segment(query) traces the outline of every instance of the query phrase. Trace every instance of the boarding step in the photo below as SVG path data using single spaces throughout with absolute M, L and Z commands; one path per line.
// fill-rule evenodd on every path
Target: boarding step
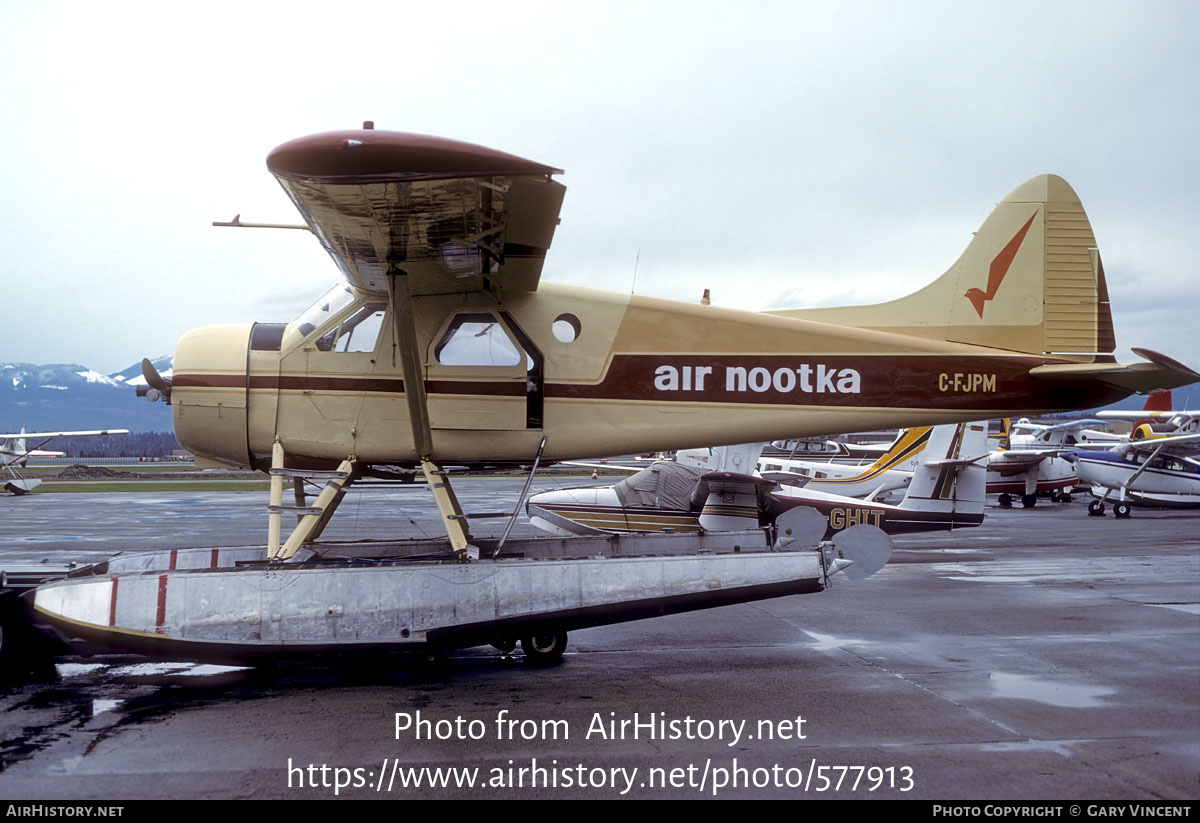
M 349 476 L 347 472 L 332 470 L 319 470 L 276 468 L 270 468 L 269 475 L 276 476 L 298 478 L 314 480 L 329 479 L 344 479 Z
M 321 507 L 293 506 L 282 505 L 268 505 L 266 510 L 270 513 L 293 513 L 301 516 L 308 515 L 314 515 L 318 516 L 324 513 L 325 509 Z

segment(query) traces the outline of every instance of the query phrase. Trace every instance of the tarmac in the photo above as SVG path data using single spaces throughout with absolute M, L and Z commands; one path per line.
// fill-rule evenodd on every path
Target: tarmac
M 840 583 L 823 592 L 575 632 L 562 664 L 540 669 L 486 647 L 432 662 L 387 656 L 356 665 L 328 658 L 263 668 L 235 668 L 112 657 L 66 660 L 31 680 L 0 688 L 0 799 L 273 798 L 903 798 L 932 800 L 1188 800 L 1200 797 L 1200 528 L 1196 513 L 1135 510 L 1132 520 L 1088 517 L 1080 497 L 1073 503 L 1004 510 L 992 507 L 980 528 L 901 537 L 889 566 L 865 581 Z M 267 528 L 263 493 L 46 494 L 0 499 L 0 563 L 97 561 L 116 551 L 262 543 Z M 435 536 L 439 520 L 422 488 L 366 489 L 343 504 L 326 538 Z M 458 480 L 455 487 L 466 510 L 511 508 L 523 481 L 517 477 Z M 476 529 L 503 530 L 503 520 L 484 520 Z M 533 533 L 522 513 L 516 533 Z

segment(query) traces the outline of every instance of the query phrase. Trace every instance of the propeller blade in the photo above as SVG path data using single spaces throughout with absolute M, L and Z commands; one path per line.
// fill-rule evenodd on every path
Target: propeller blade
M 141 365 L 143 376 L 150 387 L 158 391 L 158 392 L 169 405 L 170 400 L 171 384 L 169 380 L 162 377 L 148 358 L 143 358 Z

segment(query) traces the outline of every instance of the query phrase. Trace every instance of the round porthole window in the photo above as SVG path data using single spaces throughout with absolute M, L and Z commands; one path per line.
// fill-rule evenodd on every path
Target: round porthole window
M 556 340 L 565 343 L 570 343 L 577 339 L 581 331 L 581 324 L 579 320 L 575 315 L 569 313 L 565 313 L 558 316 L 554 321 L 552 325 L 552 332 Z

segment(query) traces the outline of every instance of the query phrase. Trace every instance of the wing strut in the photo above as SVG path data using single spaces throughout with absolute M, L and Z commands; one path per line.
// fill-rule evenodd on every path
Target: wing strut
M 1142 465 L 1134 472 L 1130 476 L 1118 490 L 1120 500 L 1125 501 L 1129 489 L 1132 485 L 1134 481 L 1150 467 L 1152 462 L 1155 460 L 1168 444 L 1162 443 L 1156 447 L 1150 456 L 1146 458 Z
M 394 268 L 388 271 L 389 301 L 394 324 L 393 365 L 398 358 L 403 375 L 405 396 L 408 407 L 414 442 L 423 472 L 432 492 L 452 547 L 465 560 L 471 548 L 471 538 L 467 519 L 452 489 L 446 472 L 431 460 L 433 448 L 421 359 L 417 342 L 408 274 L 400 269 Z

